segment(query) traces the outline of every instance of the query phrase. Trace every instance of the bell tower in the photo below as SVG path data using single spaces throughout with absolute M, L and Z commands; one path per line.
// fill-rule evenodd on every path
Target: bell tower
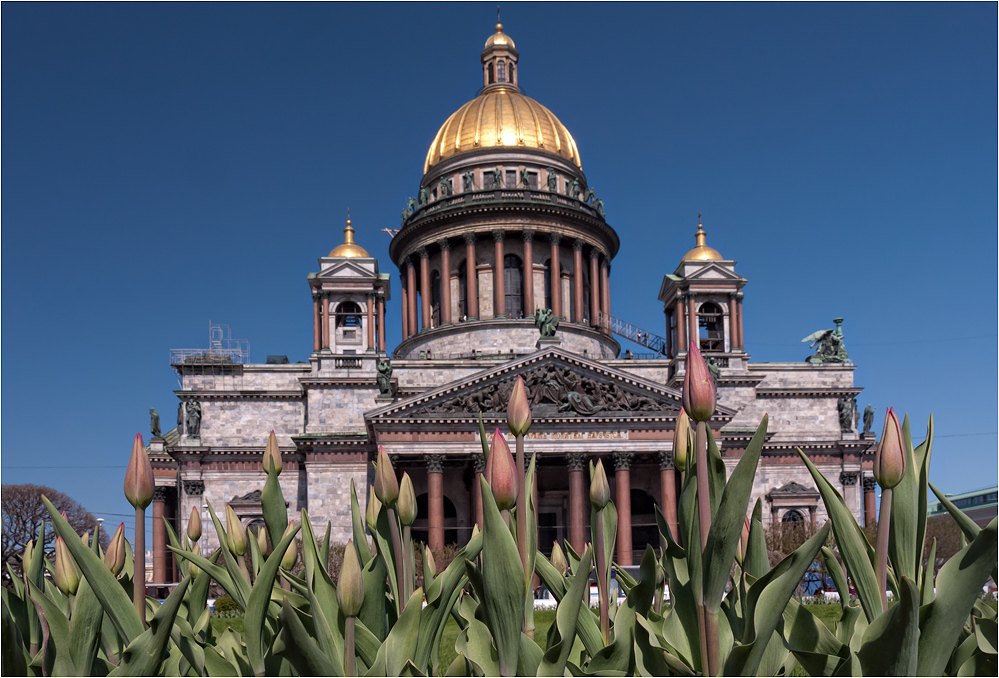
M 503 32 L 503 25 L 498 21 L 495 27 L 495 33 L 487 39 L 485 47 L 481 55 L 481 59 L 483 66 L 484 92 L 496 89 L 507 89 L 519 92 L 517 63 L 519 56 L 513 40 Z
M 699 212 L 694 247 L 683 258 L 674 273 L 665 275 L 658 299 L 664 303 L 668 356 L 672 358 L 684 357 L 692 340 L 696 342 L 700 351 L 705 354 L 738 354 L 732 357 L 744 357 L 745 350 L 743 336 L 742 308 L 743 288 L 748 281 L 735 272 L 736 261 L 726 259 L 715 249 L 707 245 L 705 232 Z M 727 356 L 721 360 L 727 363 Z
M 313 355 L 330 354 L 339 356 L 382 355 L 386 354 L 385 339 L 385 305 L 390 297 L 389 275 L 379 273 L 377 260 L 354 241 L 354 229 L 348 213 L 343 242 L 326 256 L 319 259 L 320 272 L 309 274 L 308 278 L 313 298 L 314 344 Z

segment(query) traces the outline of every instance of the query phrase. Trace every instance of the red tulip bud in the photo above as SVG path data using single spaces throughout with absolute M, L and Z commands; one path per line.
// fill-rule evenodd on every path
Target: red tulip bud
M 602 464 L 602 460 L 598 460 L 591 480 L 590 493 L 590 497 L 591 503 L 596 510 L 601 511 L 610 501 L 610 489 L 606 473 Z
M 519 489 L 517 468 L 509 446 L 501 431 L 497 428 L 494 433 L 488 461 L 487 462 L 485 476 L 497 505 L 500 510 L 508 510 L 515 507 Z
M 883 489 L 892 489 L 902 480 L 906 470 L 907 455 L 904 448 L 903 437 L 900 423 L 892 408 L 889 408 L 884 425 L 883 433 L 875 454 L 873 474 L 875 479 Z
M 507 416 L 509 429 L 514 436 L 524 436 L 529 430 L 532 423 L 530 404 L 528 400 L 526 388 L 522 377 L 518 375 L 508 403 Z
M 121 572 L 124 567 L 126 558 L 126 548 L 125 539 L 124 524 L 122 521 L 110 540 L 108 549 L 105 555 L 104 562 L 112 574 L 116 576 Z
M 133 507 L 143 509 L 147 507 L 152 500 L 154 488 L 154 479 L 151 464 L 143 443 L 141 434 L 137 433 L 134 440 L 132 453 L 125 473 L 124 492 L 126 498 Z
M 384 505 L 391 507 L 396 504 L 399 494 L 399 484 L 393 467 L 388 455 L 383 446 L 379 446 L 374 483 L 375 494 Z
M 417 516 L 417 507 L 415 494 L 412 481 L 408 474 L 404 472 L 400 486 L 397 504 L 399 519 L 402 525 L 405 527 L 413 524 Z
M 276 474 L 280 474 L 282 467 L 282 459 L 274 431 L 272 430 L 269 435 L 262 461 L 265 472 L 269 472 L 272 467 Z
M 690 420 L 684 408 L 682 406 L 680 412 L 677 418 L 673 441 L 673 462 L 676 469 L 683 471 L 687 468 L 687 463 L 690 454 L 694 446 L 693 433 L 690 426 Z
M 79 586 L 80 580 L 75 563 L 64 540 L 57 536 L 55 543 L 55 565 L 54 580 L 60 591 L 66 595 L 74 595 L 77 591 Z
M 715 387 L 706 363 L 703 357 L 695 344 L 691 342 L 687 357 L 687 361 L 682 394 L 683 405 L 688 415 L 694 422 L 707 422 L 714 413 L 716 405 Z

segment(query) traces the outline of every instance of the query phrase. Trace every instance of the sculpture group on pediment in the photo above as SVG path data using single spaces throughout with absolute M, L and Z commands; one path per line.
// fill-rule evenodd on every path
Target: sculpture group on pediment
M 565 366 L 550 364 L 522 373 L 533 414 L 538 417 L 555 416 L 560 413 L 574 413 L 581 416 L 591 416 L 599 412 L 659 412 L 676 409 L 651 397 L 625 389 L 616 383 L 603 381 L 584 374 L 580 374 Z M 420 412 L 426 414 L 473 414 L 479 412 L 504 412 L 514 383 L 512 378 L 496 385 L 476 390 L 426 407 Z

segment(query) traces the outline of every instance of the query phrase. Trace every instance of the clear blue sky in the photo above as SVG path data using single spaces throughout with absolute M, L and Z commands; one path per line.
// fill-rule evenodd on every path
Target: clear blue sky
M 235 336 L 248 339 L 256 362 L 273 353 L 304 361 L 312 347 L 312 307 L 306 275 L 336 243 L 349 205 L 359 241 L 391 272 L 384 227 L 396 228 L 407 197 L 416 195 L 426 150 L 442 122 L 481 87 L 479 53 L 496 20 L 493 4 L 2 4 L 2 85 L 3 483 L 32 482 L 60 488 L 111 521 L 130 511 L 119 489 L 134 432 L 148 433 L 148 407 L 158 408 L 168 429 L 175 415 L 177 381 L 168 364 L 169 348 L 206 346 L 208 321 L 229 323 Z M 951 493 L 992 485 L 997 479 L 997 53 L 995 4 L 504 4 L 502 20 L 520 50 L 522 88 L 557 114 L 578 141 L 584 168 L 622 242 L 611 280 L 614 314 L 658 332 L 664 319 L 657 289 L 692 244 L 699 210 L 710 240 L 746 276 L 745 338 L 754 361 L 801 361 L 809 354 L 799 340 L 841 315 L 863 405 L 876 406 L 878 434 L 885 407 L 911 413 L 919 439 L 931 411 L 937 415 L 932 479 Z M 399 342 L 398 276 L 393 274 L 388 343 Z

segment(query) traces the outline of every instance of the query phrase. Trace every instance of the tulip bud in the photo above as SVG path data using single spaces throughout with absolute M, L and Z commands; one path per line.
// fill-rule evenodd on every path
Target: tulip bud
M 226 539 L 229 550 L 234 556 L 242 556 L 246 551 L 248 546 L 245 528 L 231 507 L 228 503 L 225 510 L 226 518 Z
M 348 617 L 356 617 L 359 613 L 363 604 L 364 596 L 364 583 L 362 578 L 361 569 L 356 550 L 353 546 L 352 540 L 348 540 L 344 552 L 343 561 L 337 584 L 337 597 L 342 612 Z
M 57 535 L 55 543 L 55 565 L 54 580 L 59 590 L 67 596 L 74 595 L 77 591 L 79 586 L 80 580 L 76 567 L 65 541 Z
M 472 529 L 471 538 L 473 538 L 481 532 L 477 523 L 474 523 Z
M 676 469 L 683 471 L 687 468 L 687 462 L 690 453 L 694 446 L 693 437 L 690 425 L 690 420 L 684 408 L 682 406 L 677 419 L 673 440 L 673 462 Z
M 744 523 L 738 544 L 735 557 L 740 566 L 743 564 L 746 552 L 748 547 L 751 525 L 749 517 L 747 515 L 744 519 Z
M 202 534 L 202 522 L 197 506 L 192 506 L 187 529 L 187 535 L 192 542 L 197 542 L 200 538 Z
M 268 553 L 268 543 L 266 526 L 260 526 L 255 535 L 259 551 L 265 557 Z
M 272 430 L 269 435 L 262 461 L 265 472 L 269 472 L 272 467 L 276 474 L 280 474 L 282 467 L 282 459 L 274 431 Z
M 892 489 L 902 480 L 906 470 L 907 455 L 905 451 L 901 427 L 899 421 L 892 408 L 889 408 L 884 425 L 883 433 L 875 454 L 873 473 L 875 479 L 883 489 Z
M 437 572 L 437 569 L 434 557 L 429 546 L 426 546 L 425 549 L 425 555 L 424 555 L 427 568 L 432 576 L 436 576 Z
M 35 544 L 34 540 L 29 540 L 24 549 L 21 557 L 22 561 L 22 569 L 25 574 L 32 558 Z
M 598 460 L 591 480 L 590 493 L 591 504 L 598 511 L 602 510 L 610 501 L 610 489 L 607 477 L 601 460 Z
M 297 561 L 297 544 L 296 540 L 292 540 L 287 549 L 281 561 L 281 567 L 287 570 L 291 570 L 295 565 Z M 286 529 L 282 537 L 282 539 L 293 532 L 294 528 L 294 521 L 290 520 Z
M 706 362 L 695 344 L 691 342 L 687 357 L 682 396 L 683 405 L 689 417 L 696 422 L 707 422 L 714 413 L 716 404 L 715 386 Z
M 417 516 L 417 509 L 415 493 L 411 479 L 407 473 L 404 473 L 400 486 L 397 504 L 399 519 L 403 527 L 405 527 L 413 524 Z
M 124 523 L 122 521 L 110 540 L 108 549 L 105 554 L 104 563 L 111 573 L 116 576 L 121 572 L 125 565 L 126 555 Z
M 188 563 L 188 573 L 192 581 L 198 576 L 201 571 L 199 567 L 193 563 Z M 200 545 L 196 542 L 191 545 L 191 553 L 198 555 L 200 555 Z
M 501 431 L 497 428 L 494 433 L 488 461 L 487 462 L 485 476 L 497 505 L 500 510 L 509 510 L 515 506 L 519 490 L 517 468 L 509 446 Z
M 568 563 L 562 550 L 557 541 L 553 543 L 551 562 L 552 566 L 560 572 L 563 576 L 567 575 L 569 568 Z
M 515 436 L 523 436 L 529 431 L 532 421 L 530 406 L 525 385 L 522 377 L 518 375 L 508 403 L 507 412 L 508 426 L 511 433 Z
M 377 531 L 377 520 L 382 506 L 381 502 L 375 494 L 373 486 L 369 486 L 369 492 L 365 518 L 366 524 L 370 531 L 373 533 Z
M 81 542 L 85 548 L 89 548 L 90 542 L 90 531 L 85 531 L 81 538 Z
M 379 446 L 374 483 L 375 494 L 384 505 L 391 507 L 395 505 L 399 495 L 399 483 L 390 459 L 383 446 Z
M 141 434 L 137 433 L 134 440 L 132 453 L 125 473 L 124 492 L 126 498 L 132 506 L 138 509 L 145 509 L 152 500 L 154 488 L 154 482 L 151 464 L 143 443 Z

